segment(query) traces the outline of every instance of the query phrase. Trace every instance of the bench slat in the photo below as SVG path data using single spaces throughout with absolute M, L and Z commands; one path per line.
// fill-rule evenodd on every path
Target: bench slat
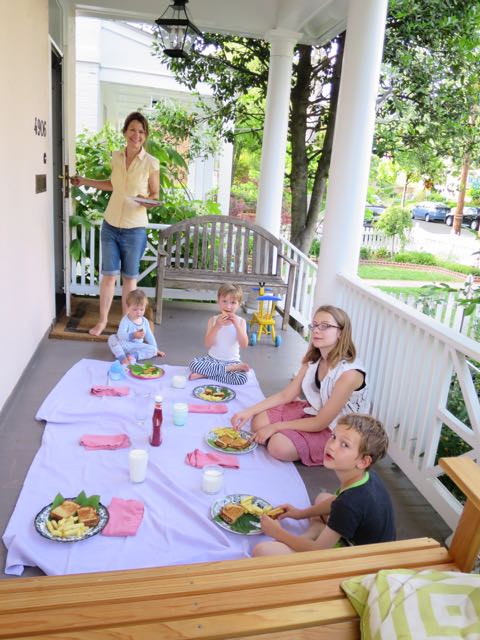
M 247 640 L 360 640 L 360 633 L 358 620 L 351 620 L 349 621 L 323 625 L 321 626 L 314 626 L 304 629 L 298 629 L 268 633 L 259 635 L 249 635 Z M 224 640 L 232 640 L 231 636 Z
M 442 564 L 448 564 L 451 560 L 447 550 L 439 546 L 434 548 L 421 550 L 421 558 L 411 552 L 376 554 L 372 556 L 361 556 L 348 561 L 348 574 L 345 570 L 346 561 L 340 553 L 335 560 L 298 565 L 286 565 L 282 567 L 257 568 L 259 564 L 253 563 L 247 570 L 230 572 L 228 562 L 223 563 L 223 572 L 210 575 L 186 576 L 170 576 L 168 580 L 161 578 L 150 578 L 148 573 L 146 581 L 141 579 L 108 584 L 108 589 L 103 581 L 94 581 L 91 576 L 71 587 L 62 584 L 43 592 L 39 584 L 36 598 L 37 606 L 40 601 L 46 607 L 101 603 L 106 601 L 115 602 L 124 602 L 152 597 L 159 598 L 176 595 L 203 594 L 218 593 L 241 589 L 247 590 L 253 585 L 257 588 L 316 580 L 321 576 L 330 579 L 375 572 L 382 568 L 432 566 Z M 25 600 L 25 593 L 5 593 L 0 601 L 0 614 L 19 607 L 21 611 L 29 606 Z M 31 602 L 32 590 L 27 601 Z M 44 577 L 41 585 L 46 585 Z M 160 577 L 163 570 L 158 569 Z
M 218 259 L 218 270 L 221 271 L 225 270 L 224 249 L 224 241 L 225 225 L 223 221 L 220 224 L 219 232 L 219 236 Z
M 30 595 L 27 602 L 22 607 L 17 599 L 18 606 L 0 615 L 0 638 L 10 638 L 11 628 L 20 628 L 25 632 L 47 633 L 53 629 L 92 629 L 104 624 L 112 625 L 149 622 L 155 619 L 165 621 L 191 616 L 193 611 L 196 616 L 235 613 L 246 610 L 251 610 L 324 601 L 332 602 L 344 598 L 339 586 L 339 578 L 322 578 L 316 577 L 304 582 L 294 581 L 288 584 L 272 584 L 260 588 L 254 585 L 247 589 L 228 590 L 222 588 L 214 593 L 182 595 L 175 594 L 160 598 L 152 593 L 146 596 L 132 598 L 127 601 L 112 601 L 110 595 L 105 595 L 94 604 L 79 601 L 79 587 L 72 591 L 64 591 L 65 601 L 75 603 L 68 606 L 60 600 L 53 606 L 49 606 L 41 591 Z M 454 565 L 450 564 L 432 565 L 439 570 L 454 570 Z M 81 588 L 88 589 L 86 584 Z
M 254 567 L 261 569 L 307 565 L 319 562 L 336 561 L 340 556 L 345 562 L 371 555 L 408 552 L 415 553 L 437 549 L 444 549 L 437 540 L 425 538 L 399 540 L 394 542 L 358 546 L 344 547 L 339 554 L 339 549 L 330 549 L 319 551 L 310 551 L 292 555 L 281 555 L 254 559 L 250 558 L 220 562 L 209 562 L 141 569 L 136 569 L 94 573 L 89 576 L 89 585 L 100 584 L 107 589 L 113 584 L 131 584 L 137 580 L 142 581 L 168 579 L 175 577 L 186 577 L 230 573 L 240 571 L 249 571 Z M 48 576 L 50 588 L 64 589 L 72 586 L 84 584 L 84 574 L 72 574 L 60 576 Z M 36 577 L 15 579 L 15 590 L 18 594 L 36 590 L 44 583 L 45 577 Z M 0 582 L 0 596 L 11 593 L 11 582 L 6 580 Z
M 201 268 L 205 270 L 208 268 L 207 262 L 208 248 L 208 225 L 204 223 L 202 233 L 202 249 L 201 253 L 202 257 L 201 262 Z
M 198 267 L 199 245 L 199 229 L 198 225 L 196 225 L 192 228 L 194 229 L 193 234 L 193 252 L 192 265 L 192 269 L 197 269 Z

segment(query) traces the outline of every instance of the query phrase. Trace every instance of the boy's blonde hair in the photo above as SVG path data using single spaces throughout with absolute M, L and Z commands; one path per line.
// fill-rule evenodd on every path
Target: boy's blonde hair
M 340 417 L 337 422 L 337 426 L 341 424 L 349 429 L 354 429 L 361 437 L 359 448 L 359 455 L 363 457 L 367 455 L 371 457 L 372 461 L 370 466 L 386 455 L 388 448 L 389 440 L 387 435 L 381 422 L 369 415 L 352 413 Z
M 144 304 L 148 307 L 148 299 L 146 295 L 143 290 L 137 288 L 133 290 L 128 293 L 125 301 L 127 306 L 139 306 Z
M 315 312 L 314 317 L 320 312 L 324 312 L 330 314 L 340 329 L 340 335 L 336 344 L 329 353 L 327 357 L 327 362 L 330 369 L 334 368 L 342 359 L 348 362 L 354 362 L 356 355 L 356 351 L 352 336 L 351 323 L 349 317 L 346 312 L 339 308 L 331 305 L 322 305 Z M 320 359 L 321 355 L 320 350 L 311 343 L 303 359 L 303 363 L 315 362 Z
M 237 302 L 241 303 L 243 299 L 243 292 L 242 288 L 238 285 L 228 282 L 221 285 L 218 290 L 217 295 L 217 299 L 218 301 L 221 297 L 232 296 Z

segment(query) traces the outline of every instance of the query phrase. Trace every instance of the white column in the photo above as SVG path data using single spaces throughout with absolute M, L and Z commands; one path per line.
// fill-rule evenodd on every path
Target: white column
M 357 270 L 369 173 L 375 118 L 375 109 L 382 54 L 388 0 L 363 0 L 350 2 L 347 20 L 347 31 L 331 160 L 317 281 L 314 295 L 315 305 L 336 303 L 336 273 L 356 274 Z
M 259 189 L 256 214 L 256 223 L 263 227 L 278 237 L 280 232 L 282 199 L 283 195 L 285 163 L 292 69 L 293 50 L 301 34 L 283 29 L 277 29 L 265 34 L 265 39 L 271 43 L 270 62 L 266 102 Z

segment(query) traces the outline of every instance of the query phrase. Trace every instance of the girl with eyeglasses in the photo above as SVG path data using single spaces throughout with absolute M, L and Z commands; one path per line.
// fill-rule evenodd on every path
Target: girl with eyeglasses
M 231 421 L 233 426 L 239 430 L 250 419 L 255 442 L 267 445 L 269 453 L 278 460 L 289 461 L 301 460 L 306 466 L 323 465 L 324 448 L 340 416 L 350 413 L 369 413 L 370 401 L 366 379 L 365 367 L 357 357 L 351 334 L 351 325 L 349 317 L 342 309 L 329 305 L 318 307 L 311 325 L 311 341 L 298 373 L 285 389 L 246 409 L 235 414 Z M 297 399 L 302 394 L 305 400 Z

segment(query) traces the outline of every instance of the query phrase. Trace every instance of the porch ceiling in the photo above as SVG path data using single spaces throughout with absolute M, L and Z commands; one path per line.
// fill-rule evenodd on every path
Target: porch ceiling
M 284 29 L 301 33 L 300 42 L 304 44 L 323 44 L 345 29 L 349 0 L 191 0 L 187 7 L 191 19 L 197 27 L 206 32 L 228 33 L 259 38 L 263 38 L 268 31 L 276 29 Z M 138 0 L 134 3 L 130 0 L 83 0 L 75 4 L 78 15 L 147 23 L 151 23 L 164 12 L 172 0 Z

